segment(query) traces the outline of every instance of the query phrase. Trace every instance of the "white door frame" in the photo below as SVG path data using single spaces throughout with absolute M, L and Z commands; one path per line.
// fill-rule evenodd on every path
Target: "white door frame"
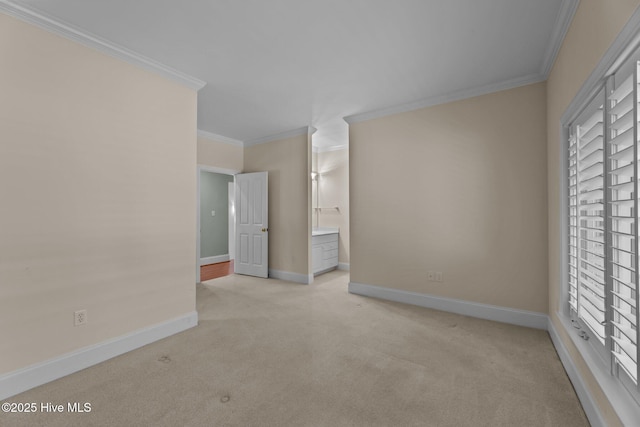
M 230 261 L 235 259 L 235 218 L 235 177 L 234 181 L 228 183 L 228 223 L 229 255 Z
M 200 218 L 201 199 L 200 195 L 201 183 L 200 179 L 201 171 L 223 174 L 234 176 L 242 171 L 238 170 L 228 169 L 198 164 L 196 172 L 197 176 L 197 190 L 196 223 L 196 237 L 197 235 L 196 244 L 196 283 L 199 283 L 201 278 L 200 273 L 201 238 L 200 226 L 201 216 Z

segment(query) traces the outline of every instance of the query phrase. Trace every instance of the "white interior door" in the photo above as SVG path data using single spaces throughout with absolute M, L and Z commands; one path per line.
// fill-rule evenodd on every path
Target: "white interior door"
M 236 255 L 234 263 L 234 269 L 236 273 L 266 278 L 268 277 L 268 172 L 257 172 L 235 175 L 236 188 L 235 192 L 236 200 L 235 206 L 236 212 Z

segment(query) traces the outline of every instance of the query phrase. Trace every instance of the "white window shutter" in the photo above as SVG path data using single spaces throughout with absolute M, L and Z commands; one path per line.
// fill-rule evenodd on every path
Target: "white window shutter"
M 577 147 L 577 252 L 578 256 L 577 281 L 577 315 L 588 327 L 603 346 L 606 339 L 606 306 L 605 302 L 606 290 L 605 266 L 606 260 L 605 246 L 604 165 L 604 119 L 603 102 L 599 102 L 585 112 L 575 126 L 575 135 Z M 598 98 L 603 101 L 601 93 Z
M 568 299 L 571 311 L 576 314 L 578 310 L 578 237 L 577 201 L 578 199 L 577 180 L 577 138 L 572 128 L 569 143 L 569 162 L 568 166 L 569 192 L 569 252 L 568 260 L 569 259 L 568 273 L 569 297 Z
M 616 76 L 616 87 L 607 97 L 609 109 L 609 154 L 610 186 L 609 190 L 611 247 L 610 251 L 611 277 L 609 288 L 611 295 L 610 317 L 611 321 L 611 351 L 615 364 L 623 369 L 636 385 L 638 377 L 638 348 L 637 344 L 638 334 L 637 292 L 638 274 L 638 134 L 637 82 L 638 69 L 637 64 L 629 76 Z

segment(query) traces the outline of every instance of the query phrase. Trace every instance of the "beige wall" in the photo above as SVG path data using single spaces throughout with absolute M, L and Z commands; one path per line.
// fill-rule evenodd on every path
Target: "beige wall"
M 196 92 L 148 72 L 0 13 L 0 165 L 0 323 L 3 327 L 3 338 L 0 342 L 0 375 L 39 362 L 195 311 L 196 107 Z M 73 311 L 88 309 L 88 325 L 73 327 Z
M 202 165 L 209 166 L 238 171 L 243 170 L 243 157 L 244 149 L 243 147 L 221 142 L 198 136 L 197 141 L 197 164 Z
M 269 171 L 269 269 L 271 269 L 308 276 L 311 272 L 310 236 L 311 224 L 311 137 L 306 134 L 245 148 L 244 157 L 244 172 Z
M 598 403 L 608 425 L 620 425 L 620 422 L 577 351 L 563 329 L 557 317 L 559 307 L 561 283 L 561 248 L 562 219 L 560 213 L 561 206 L 560 189 L 563 184 L 560 179 L 561 163 L 560 119 L 567 107 L 629 18 L 640 3 L 638 0 L 620 0 L 603 2 L 599 0 L 581 0 L 579 6 L 547 82 L 547 129 L 548 153 L 547 166 L 548 170 L 549 242 L 549 308 L 551 319 L 592 394 Z
M 349 156 L 348 148 L 341 150 L 321 152 L 317 154 L 317 171 L 321 174 L 318 185 L 319 194 L 319 206 L 325 208 L 338 207 L 340 210 L 324 209 L 319 212 L 319 227 L 336 227 L 340 228 L 339 247 L 339 263 L 349 263 Z
M 540 83 L 460 101 L 371 120 L 350 125 L 350 189 L 351 281 L 543 313 L 547 313 L 547 247 L 545 83 Z M 428 270 L 444 272 L 444 283 L 427 282 Z

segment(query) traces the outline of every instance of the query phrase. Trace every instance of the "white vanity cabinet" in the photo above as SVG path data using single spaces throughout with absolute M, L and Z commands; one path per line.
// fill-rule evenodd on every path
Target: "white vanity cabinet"
M 312 235 L 312 257 L 313 271 L 314 275 L 320 274 L 338 268 L 338 232 L 318 232 L 314 231 Z

